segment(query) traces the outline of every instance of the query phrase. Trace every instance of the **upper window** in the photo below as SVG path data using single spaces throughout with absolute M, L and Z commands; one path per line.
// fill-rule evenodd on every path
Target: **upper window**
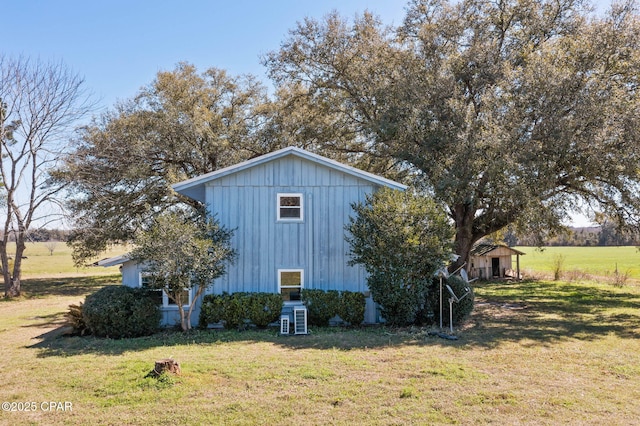
M 299 221 L 303 220 L 303 199 L 302 194 L 296 193 L 297 194 L 283 193 L 277 194 L 277 219 L 280 221 Z

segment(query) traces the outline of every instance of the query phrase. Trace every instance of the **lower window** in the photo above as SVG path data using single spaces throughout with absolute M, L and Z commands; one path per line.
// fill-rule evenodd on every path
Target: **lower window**
M 298 301 L 302 299 L 300 294 L 303 287 L 304 277 L 304 271 L 301 269 L 278 269 L 278 283 L 279 291 L 282 296 L 284 301 Z
M 157 288 L 149 288 L 150 281 L 149 280 L 150 274 L 144 272 L 140 274 L 140 287 L 149 289 L 153 293 L 153 297 L 157 304 L 163 307 L 175 307 L 177 306 L 173 298 L 168 297 L 167 293 L 161 289 Z M 192 291 L 189 289 L 182 290 L 181 299 L 183 302 L 183 306 L 187 306 L 191 303 Z M 171 296 L 175 295 L 175 292 L 169 291 L 173 295 Z

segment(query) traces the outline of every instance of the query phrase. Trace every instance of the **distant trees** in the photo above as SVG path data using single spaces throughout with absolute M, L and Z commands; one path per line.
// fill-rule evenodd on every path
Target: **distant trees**
M 44 222 L 53 220 L 51 206 L 60 202 L 59 196 L 65 184 L 51 182 L 49 173 L 64 153 L 72 126 L 89 112 L 92 107 L 83 89 L 83 79 L 76 75 L 62 63 L 0 56 L 0 175 L 2 182 L 0 189 L 1 202 L 0 249 L 0 264 L 4 283 L 5 297 L 20 296 L 22 259 L 31 228 L 35 221 Z M 10 237 L 15 243 L 15 251 L 10 254 Z M 9 261 L 9 257 L 14 257 L 13 266 Z
M 55 240 L 49 240 L 49 241 L 44 242 L 45 246 L 52 257 L 53 253 L 57 247 L 59 242 Z
M 640 245 L 640 237 L 637 233 L 621 231 L 613 222 L 604 222 L 602 225 L 589 227 L 567 228 L 564 232 L 560 232 L 556 235 L 540 241 L 534 235 L 517 235 L 513 233 L 506 233 L 504 241 L 511 246 L 515 245 L 534 246 L 621 246 L 636 246 Z

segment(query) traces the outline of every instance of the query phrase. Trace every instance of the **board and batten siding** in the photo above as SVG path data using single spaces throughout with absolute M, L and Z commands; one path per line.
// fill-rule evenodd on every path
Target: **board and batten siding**
M 206 184 L 206 201 L 209 209 L 222 224 L 235 230 L 231 243 L 238 252 L 237 260 L 229 269 L 227 274 L 216 281 L 211 289 L 213 293 L 230 292 L 278 292 L 278 269 L 304 269 L 304 288 L 345 290 L 365 292 L 367 288 L 365 270 L 359 266 L 352 267 L 347 264 L 349 247 L 344 237 L 349 215 L 353 214 L 351 203 L 364 200 L 366 194 L 374 191 L 378 187 L 374 183 L 294 156 L 288 156 L 222 177 Z M 278 193 L 300 193 L 303 198 L 303 221 L 277 221 L 277 197 Z

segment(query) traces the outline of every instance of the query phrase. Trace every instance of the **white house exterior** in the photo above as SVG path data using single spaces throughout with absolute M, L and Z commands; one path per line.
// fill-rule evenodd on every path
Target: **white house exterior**
M 216 280 L 208 293 L 260 292 L 282 293 L 286 306 L 296 305 L 300 289 L 344 290 L 363 292 L 367 297 L 366 322 L 372 323 L 377 321 L 376 309 L 368 291 L 364 267 L 347 265 L 349 248 L 345 238 L 345 226 L 353 212 L 351 203 L 363 201 L 366 195 L 382 187 L 405 190 L 404 185 L 295 147 L 288 147 L 226 168 L 175 184 L 173 188 L 179 193 L 205 203 L 209 211 L 223 225 L 235 231 L 230 244 L 239 252 L 236 262 L 230 266 L 226 275 Z M 140 267 L 125 257 L 102 260 L 104 266 L 122 263 L 123 285 L 139 286 L 144 276 Z M 163 323 L 172 324 L 177 318 L 177 308 L 165 302 Z M 193 321 L 197 321 L 199 309 L 195 309 Z

